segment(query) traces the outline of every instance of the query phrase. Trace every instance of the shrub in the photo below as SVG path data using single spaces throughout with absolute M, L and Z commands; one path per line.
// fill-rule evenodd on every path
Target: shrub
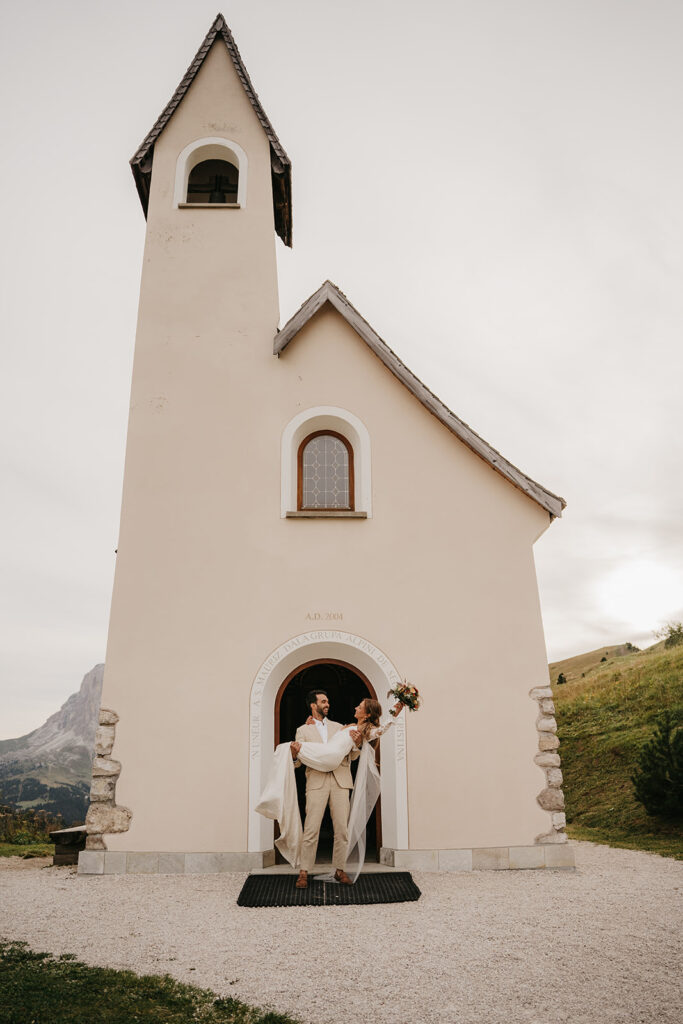
M 12 842 L 18 845 L 30 845 L 35 842 L 34 838 L 28 831 L 17 831 L 14 835 Z
M 567 681 L 565 676 L 563 672 L 560 672 L 557 679 L 557 684 L 560 685 L 565 684 Z
M 35 810 L 31 809 L 23 810 L 13 808 L 9 806 L 0 805 L 0 841 L 20 845 L 27 845 L 38 842 L 49 842 L 49 833 L 65 827 L 61 816 L 54 816 L 43 810 Z
M 683 728 L 677 727 L 673 715 L 667 710 L 658 716 L 656 731 L 640 750 L 636 772 L 631 776 L 636 798 L 652 816 L 673 820 L 683 818 Z
M 679 622 L 669 622 L 661 629 L 655 632 L 655 636 L 659 639 L 664 639 L 665 643 L 665 648 L 669 648 L 683 644 L 683 623 Z

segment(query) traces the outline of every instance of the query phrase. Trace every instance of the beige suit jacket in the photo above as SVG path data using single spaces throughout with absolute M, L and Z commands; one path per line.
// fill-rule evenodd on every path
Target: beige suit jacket
M 333 774 L 338 784 L 343 788 L 353 789 L 353 781 L 350 769 L 350 761 L 356 759 L 360 755 L 360 750 L 355 750 L 345 757 L 341 764 L 333 770 Z M 296 742 L 316 742 L 323 743 L 320 733 L 316 725 L 304 725 L 297 729 L 295 738 Z M 307 789 L 316 789 L 322 787 L 327 772 L 321 772 L 306 766 L 306 783 Z M 328 719 L 327 725 L 329 741 L 343 726 Z M 295 767 L 300 766 L 301 762 L 296 759 Z

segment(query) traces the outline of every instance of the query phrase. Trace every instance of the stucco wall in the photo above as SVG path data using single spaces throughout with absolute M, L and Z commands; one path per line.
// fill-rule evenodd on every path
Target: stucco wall
M 247 850 L 250 691 L 258 668 L 272 649 L 310 628 L 312 612 L 341 614 L 332 626 L 365 637 L 424 692 L 424 709 L 407 722 L 409 844 L 413 849 L 528 845 L 550 822 L 535 800 L 544 776 L 535 764 L 537 706 L 527 692 L 548 679 L 532 551 L 533 541 L 548 524 L 548 515 L 464 447 L 393 377 L 342 318 L 327 306 L 277 359 L 271 354 L 278 313 L 268 144 L 222 46 L 216 46 L 156 146 L 134 370 L 121 528 L 102 703 L 120 714 L 113 756 L 123 763 L 116 800 L 134 811 L 130 832 L 106 838 L 110 850 Z M 363 421 L 371 437 L 373 519 L 292 520 L 280 518 L 280 440 L 285 426 L 299 411 L 322 404 L 348 409 Z M 249 155 L 249 190 L 246 210 L 174 210 L 172 204 L 175 160 L 186 144 L 204 133 L 235 139 Z

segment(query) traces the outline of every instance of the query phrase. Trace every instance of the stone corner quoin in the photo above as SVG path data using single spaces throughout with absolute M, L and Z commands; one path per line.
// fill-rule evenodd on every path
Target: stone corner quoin
M 564 794 L 562 788 L 563 777 L 561 769 L 561 760 L 558 751 L 560 743 L 557 733 L 557 725 L 552 690 L 549 685 L 533 687 L 528 695 L 538 703 L 538 717 L 536 721 L 538 736 L 538 750 L 533 761 L 543 770 L 545 777 L 545 786 L 536 798 L 539 805 L 550 814 L 550 826 L 549 830 L 536 836 L 534 842 L 538 844 L 559 844 L 567 842 Z
M 86 851 L 106 851 L 104 835 L 108 833 L 116 833 L 128 831 L 132 815 L 130 809 L 116 805 L 115 794 L 116 784 L 121 771 L 121 763 L 111 758 L 115 738 L 116 724 L 120 717 L 111 709 L 101 708 L 99 715 L 99 723 L 96 729 L 90 801 L 85 821 L 86 829 Z

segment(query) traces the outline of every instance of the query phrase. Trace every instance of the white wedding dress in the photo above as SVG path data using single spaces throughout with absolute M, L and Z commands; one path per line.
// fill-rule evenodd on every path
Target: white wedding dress
M 280 835 L 275 844 L 280 852 L 295 869 L 299 867 L 300 850 L 303 831 L 298 804 L 294 765 L 289 742 L 277 745 L 267 782 L 256 807 L 257 812 L 280 823 Z M 366 825 L 381 791 L 380 775 L 375 762 L 374 750 L 369 742 L 363 742 L 351 800 L 348 825 L 347 872 L 355 882 L 364 862 Z M 316 770 L 326 772 L 333 771 L 356 746 L 349 732 L 357 727 L 354 723 L 337 732 L 327 743 L 303 742 L 297 756 L 302 763 Z M 375 740 L 394 724 L 393 720 L 372 729 L 368 739 Z

